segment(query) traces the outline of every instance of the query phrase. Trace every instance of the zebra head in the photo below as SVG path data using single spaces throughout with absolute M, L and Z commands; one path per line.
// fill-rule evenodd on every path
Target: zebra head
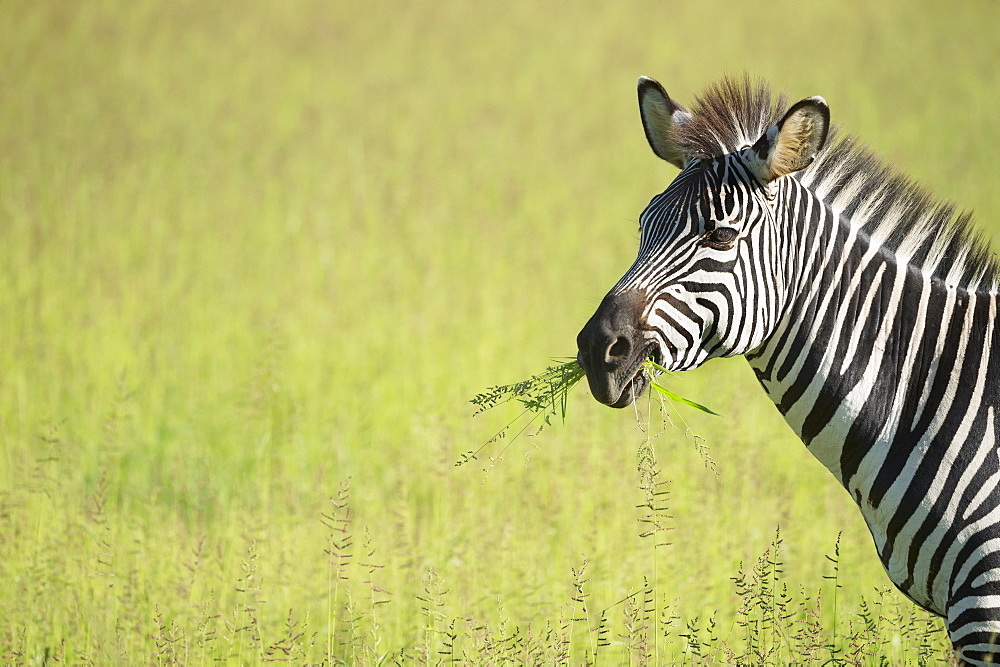
M 617 408 L 628 406 L 649 382 L 642 363 L 650 357 L 669 370 L 689 370 L 713 357 L 743 354 L 760 346 L 775 330 L 786 299 L 790 248 L 786 246 L 789 216 L 783 177 L 808 167 L 826 141 L 830 114 L 823 98 L 813 97 L 798 102 L 782 115 L 768 104 L 756 128 L 733 122 L 720 132 L 728 117 L 738 117 L 721 108 L 700 108 L 693 115 L 672 100 L 658 82 L 642 76 L 638 85 L 640 113 L 646 137 L 654 153 L 682 170 L 666 190 L 653 198 L 640 217 L 640 245 L 635 263 L 606 296 L 578 336 L 578 361 L 586 372 L 591 391 L 598 401 Z M 749 78 L 743 89 L 728 97 L 755 107 Z

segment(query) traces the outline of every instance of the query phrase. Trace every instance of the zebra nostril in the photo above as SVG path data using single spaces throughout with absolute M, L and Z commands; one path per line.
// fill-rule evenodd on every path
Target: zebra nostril
M 608 363 L 614 363 L 627 356 L 631 349 L 631 345 L 626 337 L 622 336 L 618 336 L 608 348 L 606 353 L 605 360 Z

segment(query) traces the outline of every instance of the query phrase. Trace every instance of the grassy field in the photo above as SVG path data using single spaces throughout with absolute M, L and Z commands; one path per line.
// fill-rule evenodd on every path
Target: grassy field
M 934 662 L 947 654 L 942 625 L 890 590 L 864 525 L 847 495 L 787 429 L 741 359 L 720 361 L 674 379 L 671 388 L 724 414 L 721 419 L 682 409 L 671 413 L 678 427 L 652 439 L 638 427 L 660 415 L 604 409 L 581 387 L 571 396 L 567 423 L 454 466 L 514 414 L 472 415 L 468 399 L 489 385 L 516 381 L 575 351 L 575 334 L 635 255 L 637 214 L 676 172 L 651 155 L 639 124 L 634 87 L 640 73 L 656 77 L 682 103 L 726 72 L 762 75 L 793 98 L 825 95 L 835 120 L 940 195 L 976 210 L 981 227 L 1000 245 L 1000 200 L 996 161 L 1000 6 L 995 3 L 684 3 L 438 3 L 32 2 L 0 2 L 0 661 L 95 663 L 421 662 L 656 663 L 679 662 Z M 681 417 L 705 440 L 684 434 Z

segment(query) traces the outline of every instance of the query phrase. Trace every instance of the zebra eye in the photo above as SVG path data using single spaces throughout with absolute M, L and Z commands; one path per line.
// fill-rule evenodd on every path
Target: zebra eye
M 738 233 L 734 228 L 728 227 L 718 227 L 703 238 L 702 244 L 718 249 L 727 249 L 731 247 L 738 237 Z

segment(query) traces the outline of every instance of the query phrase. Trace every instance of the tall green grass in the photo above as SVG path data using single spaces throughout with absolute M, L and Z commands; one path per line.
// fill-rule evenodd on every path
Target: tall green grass
M 455 459 L 493 434 L 466 403 L 482 387 L 526 377 L 553 354 L 561 354 L 635 253 L 637 214 L 674 174 L 650 155 L 638 123 L 633 84 L 640 73 L 658 77 L 681 102 L 724 72 L 751 71 L 798 96 L 823 94 L 840 122 L 941 194 L 976 209 L 987 233 L 1000 233 L 994 161 L 998 9 L 988 3 L 952 8 L 932 3 L 837 6 L 628 3 L 570 9 L 539 4 L 295 2 L 281 3 L 0 3 L 0 655 L 5 662 L 313 662 L 569 660 L 607 663 L 849 657 L 865 646 L 872 662 L 943 653 L 944 633 L 890 589 L 852 502 L 789 433 L 739 360 L 673 377 L 670 389 L 723 412 L 725 419 L 683 414 L 702 442 L 671 428 L 654 440 L 637 427 L 650 418 L 605 409 L 579 391 L 569 399 L 567 425 L 521 441 L 497 465 L 454 467 Z

